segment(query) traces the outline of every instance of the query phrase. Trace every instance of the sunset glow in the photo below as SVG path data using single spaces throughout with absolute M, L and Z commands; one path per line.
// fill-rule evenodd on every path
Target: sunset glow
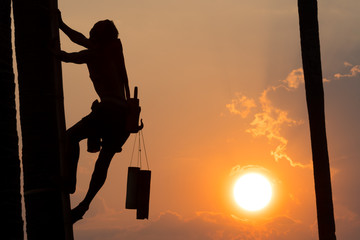
M 237 181 L 234 187 L 234 198 L 237 204 L 242 208 L 248 211 L 257 211 L 262 209 L 268 205 L 271 199 L 272 195 L 272 188 L 270 182 L 264 176 L 257 173 L 248 173 L 248 174 L 241 176 Z

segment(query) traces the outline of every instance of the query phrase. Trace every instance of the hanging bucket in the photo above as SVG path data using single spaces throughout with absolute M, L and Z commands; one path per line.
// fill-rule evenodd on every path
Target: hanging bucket
M 138 186 L 137 197 L 137 219 L 148 219 L 149 213 L 149 209 L 150 191 L 151 171 L 149 170 L 140 170 L 138 173 Z
M 149 213 L 150 188 L 151 176 L 151 170 L 142 170 L 138 167 L 128 167 L 127 189 L 126 196 L 126 209 L 137 209 L 137 214 L 136 219 L 148 219 Z
M 128 167 L 127 187 L 126 196 L 126 209 L 137 209 L 137 203 L 138 185 L 138 177 L 140 169 L 139 167 Z
M 139 136 L 139 152 L 137 166 L 135 167 L 131 166 L 133 155 L 131 158 L 130 167 L 128 167 L 127 187 L 126 196 L 126 209 L 137 209 L 136 219 L 148 219 L 149 215 L 150 190 L 151 174 L 147 157 L 145 145 L 143 136 L 141 131 L 139 131 L 138 135 L 136 135 L 133 151 L 134 152 L 137 136 Z M 140 135 L 142 138 L 145 153 L 147 167 L 147 170 L 141 170 L 141 144 Z

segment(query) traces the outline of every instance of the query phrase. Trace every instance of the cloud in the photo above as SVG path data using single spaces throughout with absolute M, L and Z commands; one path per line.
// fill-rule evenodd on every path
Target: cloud
M 246 118 L 250 112 L 252 108 L 255 108 L 256 106 L 255 101 L 239 93 L 236 93 L 236 98 L 232 100 L 230 104 L 226 104 L 226 108 L 233 114 L 239 115 L 243 118 Z
M 296 120 L 290 117 L 288 111 L 275 106 L 269 97 L 269 93 L 281 90 L 289 91 L 293 91 L 299 88 L 304 82 L 303 68 L 298 68 L 291 71 L 284 80 L 281 80 L 279 85 L 271 86 L 265 89 L 261 94 L 257 101 L 244 95 L 237 93 L 235 99 L 231 100 L 231 103 L 226 105 L 226 107 L 232 115 L 239 115 L 243 118 L 251 117 L 254 119 L 250 122 L 250 126 L 245 131 L 249 133 L 254 137 L 264 136 L 271 142 L 276 142 L 278 143 L 274 150 L 270 151 L 276 162 L 282 159 L 287 160 L 292 167 L 311 168 L 311 163 L 307 164 L 303 164 L 294 160 L 293 158 L 289 156 L 286 150 L 288 142 L 288 139 L 282 134 L 282 130 L 286 127 L 291 127 L 303 124 L 303 120 Z M 254 108 L 256 112 L 252 116 L 250 110 Z M 330 80 L 324 78 L 323 82 L 329 82 Z
M 246 221 L 226 214 L 210 212 L 197 212 L 195 216 L 188 218 L 184 218 L 176 212 L 167 211 L 160 214 L 156 220 L 149 222 L 138 227 L 109 226 L 108 228 L 92 228 L 81 230 L 77 232 L 77 239 L 82 240 L 113 240 L 117 239 L 140 240 L 166 240 L 170 239 L 175 240 L 239 240 L 243 239 L 252 240 L 275 240 L 290 239 L 294 240 L 307 239 L 316 239 L 310 227 L 299 221 L 286 216 L 281 216 L 270 219 L 264 219 L 256 221 Z
M 290 239 L 294 240 L 307 239 L 315 239 L 314 229 L 310 226 L 296 219 L 286 216 L 278 216 L 271 218 L 260 218 L 260 217 L 248 219 L 244 217 L 224 213 L 205 211 L 197 212 L 193 215 L 189 217 L 184 217 L 173 211 L 166 211 L 148 220 L 136 220 L 133 211 L 117 211 L 108 207 L 104 200 L 100 197 L 97 197 L 85 218 L 74 225 L 74 235 L 76 240 L 115 240 L 119 239 L 136 240 L 199 240 L 239 240 L 243 239 L 250 240 L 281 240 Z M 247 170 L 251 168 L 263 168 L 256 166 L 245 166 L 237 169 Z
M 282 80 L 287 86 L 288 87 L 291 89 L 291 88 L 296 89 L 298 88 L 300 84 L 304 83 L 304 78 L 303 69 L 301 68 L 297 68 L 299 69 L 292 70 L 288 75 L 285 80 Z
M 246 131 L 255 137 L 263 136 L 267 137 L 269 141 L 273 141 L 278 142 L 277 146 L 271 153 L 277 163 L 280 159 L 284 159 L 289 162 L 291 166 L 296 167 L 301 167 L 305 168 L 311 165 L 304 165 L 298 162 L 296 162 L 286 153 L 286 149 L 288 141 L 281 133 L 282 128 L 285 126 L 294 126 L 299 125 L 304 122 L 300 120 L 298 121 L 293 119 L 288 116 L 288 112 L 279 108 L 275 107 L 272 102 L 268 97 L 268 93 L 276 91 L 278 90 L 276 89 L 283 88 L 281 85 L 276 87 L 270 87 L 264 90 L 259 98 L 259 101 L 261 108 L 255 115 L 254 113 L 254 118 L 250 124 L 250 128 L 246 129 Z M 289 86 L 297 87 L 297 83 L 292 80 L 298 77 L 292 77 L 299 74 L 295 73 L 289 75 L 288 80 Z
M 229 175 L 230 177 L 235 176 L 237 176 L 249 171 L 253 170 L 255 171 L 268 172 L 270 171 L 261 166 L 257 165 L 248 165 L 244 166 L 236 165 L 231 170 Z
M 349 73 L 345 74 L 342 74 L 338 73 L 333 76 L 337 79 L 344 78 L 349 78 L 357 76 L 360 72 L 360 65 L 352 65 L 351 63 L 345 62 L 344 63 L 345 67 L 351 67 Z
M 284 80 L 281 80 L 279 85 L 271 86 L 265 89 L 257 100 L 248 97 L 240 93 L 236 93 L 236 97 L 228 104 L 226 106 L 230 113 L 235 115 L 239 115 L 244 119 L 250 116 L 254 119 L 250 123 L 250 127 L 244 130 L 255 137 L 266 136 L 270 142 L 278 142 L 278 143 L 275 149 L 271 151 L 271 154 L 277 163 L 281 159 L 285 159 L 294 167 L 311 168 L 311 163 L 305 165 L 296 161 L 286 153 L 288 141 L 281 132 L 284 127 L 291 127 L 303 124 L 303 120 L 296 120 L 290 117 L 288 111 L 273 105 L 272 101 L 268 96 L 270 92 L 275 92 L 281 89 L 287 91 L 294 91 L 304 84 L 304 74 L 302 68 L 298 68 L 291 71 Z M 334 75 L 335 79 L 356 77 L 360 72 L 360 65 L 354 65 L 345 61 L 345 67 L 350 68 L 349 73 L 343 74 L 338 73 Z M 326 83 L 332 81 L 323 77 L 323 82 Z M 256 111 L 252 116 L 251 112 L 253 109 Z
M 305 81 L 304 78 L 303 68 L 299 68 L 291 71 L 288 75 L 285 80 L 282 80 L 283 84 L 284 82 L 287 88 L 288 86 L 289 90 L 291 89 L 297 89 L 302 83 L 303 85 Z M 331 82 L 329 81 L 331 80 L 324 78 L 323 78 L 323 83 Z

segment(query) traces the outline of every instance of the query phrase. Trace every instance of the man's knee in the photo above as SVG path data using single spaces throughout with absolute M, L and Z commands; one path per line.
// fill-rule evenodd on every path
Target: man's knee
M 66 132 L 66 139 L 68 143 L 77 143 L 84 139 L 86 137 L 82 137 L 82 135 L 79 131 L 79 129 L 77 129 L 73 127 L 69 129 Z
M 79 142 L 84 139 L 88 137 L 89 133 L 89 125 L 86 121 L 82 120 L 81 120 L 66 131 L 66 137 L 68 141 L 73 142 Z

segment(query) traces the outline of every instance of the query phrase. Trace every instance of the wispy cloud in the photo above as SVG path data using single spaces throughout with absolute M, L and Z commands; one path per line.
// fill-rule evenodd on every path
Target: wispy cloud
M 281 159 L 285 159 L 294 167 L 310 167 L 310 164 L 306 165 L 296 161 L 287 154 L 286 149 L 288 141 L 282 134 L 281 131 L 285 126 L 289 127 L 299 125 L 304 122 L 301 120 L 296 120 L 290 117 L 288 111 L 279 108 L 274 106 L 268 95 L 271 92 L 275 92 L 279 89 L 284 89 L 287 91 L 291 91 L 298 88 L 304 81 L 303 69 L 299 68 L 294 70 L 289 73 L 285 80 L 282 80 L 280 85 L 268 87 L 268 88 L 264 90 L 256 102 L 252 99 L 238 93 L 237 96 L 231 103 L 226 105 L 231 114 L 240 115 L 243 119 L 250 115 L 250 108 L 257 108 L 257 112 L 252 115 L 253 119 L 250 123 L 250 127 L 244 131 L 246 131 L 255 137 L 263 136 L 267 137 L 269 141 L 278 143 L 275 149 L 271 151 L 271 154 L 277 162 Z
M 308 165 L 304 165 L 298 162 L 295 162 L 286 152 L 286 148 L 288 141 L 281 133 L 282 128 L 285 126 L 294 126 L 299 125 L 304 122 L 300 120 L 295 120 L 289 117 L 287 111 L 276 107 L 272 103 L 272 102 L 268 97 L 268 93 L 271 91 L 275 91 L 280 87 L 270 87 L 264 90 L 259 99 L 261 107 L 260 111 L 254 115 L 254 119 L 250 124 L 251 127 L 245 131 L 249 133 L 254 137 L 263 136 L 267 137 L 271 141 L 277 141 L 278 143 L 277 147 L 271 153 L 277 163 L 280 159 L 284 159 L 289 162 L 291 166 L 296 167 L 308 167 Z M 291 86 L 296 86 L 293 81 Z
M 354 65 L 348 62 L 344 62 L 344 66 L 350 68 L 349 73 L 343 74 L 338 73 L 333 76 L 337 79 L 345 78 L 349 78 L 357 76 L 360 72 L 360 65 Z
M 302 68 L 298 68 L 291 71 L 286 78 L 287 79 L 280 81 L 284 83 L 285 83 L 285 88 L 286 86 L 289 90 L 293 90 L 296 89 L 302 84 L 304 84 L 304 73 Z M 326 79 L 328 78 L 323 78 L 323 83 L 326 83 L 332 81 L 328 79 Z
M 235 176 L 237 176 L 253 170 L 253 171 L 270 172 L 267 169 L 261 166 L 257 165 L 247 165 L 243 166 L 237 165 L 233 167 L 232 168 L 229 175 L 230 177 Z
M 275 149 L 271 151 L 271 154 L 277 162 L 282 159 L 287 160 L 291 166 L 304 168 L 311 167 L 310 163 L 305 165 L 297 161 L 290 157 L 286 150 L 288 143 L 288 139 L 283 135 L 282 131 L 284 127 L 291 127 L 303 124 L 303 120 L 296 120 L 289 116 L 289 112 L 274 105 L 268 94 L 281 90 L 290 91 L 295 91 L 304 84 L 304 74 L 302 68 L 298 68 L 291 71 L 290 72 L 285 79 L 280 81 L 280 84 L 268 87 L 263 91 L 258 99 L 254 100 L 254 99 L 239 93 L 236 93 L 236 97 L 228 104 L 226 106 L 230 113 L 235 115 L 239 115 L 244 119 L 250 116 L 253 120 L 250 122 L 250 126 L 245 131 L 256 137 L 264 136 L 269 139 L 270 142 L 276 142 L 278 143 Z M 338 73 L 333 76 L 336 79 L 356 77 L 360 74 L 360 65 L 354 65 L 348 62 L 344 62 L 345 67 L 350 68 L 348 73 L 342 74 Z M 329 83 L 331 80 L 323 78 L 323 83 Z
M 282 82 L 286 84 L 286 86 L 290 88 L 291 89 L 297 89 L 300 85 L 300 84 L 304 83 L 304 77 L 303 70 L 302 68 L 298 68 L 291 71 L 288 75 L 285 80 L 282 80 Z
M 226 108 L 233 114 L 239 115 L 243 118 L 246 118 L 251 111 L 251 109 L 256 107 L 255 101 L 254 100 L 243 95 L 239 93 L 236 93 L 236 98 L 234 99 L 232 99 L 231 103 L 227 104 L 226 103 Z

